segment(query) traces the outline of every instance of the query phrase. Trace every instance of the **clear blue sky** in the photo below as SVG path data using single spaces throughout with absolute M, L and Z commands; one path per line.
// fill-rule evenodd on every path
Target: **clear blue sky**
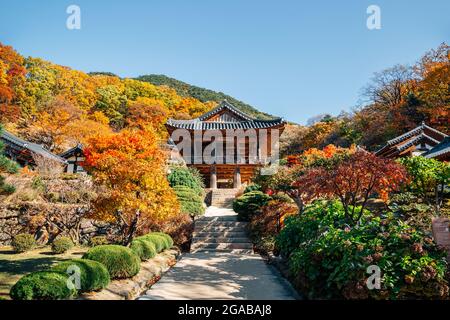
M 22 55 L 39 57 L 83 71 L 110 71 L 126 78 L 150 73 L 163 74 L 200 86 L 224 92 L 255 106 L 263 111 L 282 116 L 292 121 L 303 123 L 309 118 L 320 113 L 338 114 L 342 110 L 348 110 L 358 102 L 360 90 L 374 73 L 397 63 L 413 63 L 426 51 L 450 40 L 450 0 L 413 1 L 409 0 L 274 1 L 252 0 L 151 0 L 144 1 L 94 0 L 14 0 L 0 0 L 0 42 L 14 46 Z M 66 9 L 71 3 L 81 7 L 82 30 L 67 30 L 66 25 Z M 382 29 L 370 31 L 366 27 L 366 9 L 371 3 L 381 7 Z

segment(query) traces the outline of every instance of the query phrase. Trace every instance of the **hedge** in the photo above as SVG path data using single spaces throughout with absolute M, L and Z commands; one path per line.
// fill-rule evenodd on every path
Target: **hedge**
M 77 294 L 77 290 L 74 288 L 71 289 L 67 286 L 68 276 L 59 272 L 49 271 L 41 271 L 32 273 L 23 277 L 11 288 L 10 293 L 11 298 L 15 300 L 49 300 L 68 299 L 73 297 Z
M 174 243 L 173 239 L 172 238 L 169 234 L 162 232 L 152 232 L 149 234 L 154 234 L 159 235 L 165 238 L 168 244 L 168 248 L 169 248 L 173 247 Z
M 133 240 L 131 244 L 130 249 L 134 252 L 140 257 L 141 261 L 145 261 L 156 256 L 157 252 L 155 244 L 149 240 L 137 238 Z
M 169 244 L 165 238 L 160 235 L 156 234 L 151 234 L 152 233 L 139 237 L 137 237 L 136 240 L 142 239 L 143 240 L 152 242 L 155 246 L 157 253 L 159 253 L 163 251 L 164 250 L 169 248 Z
M 110 275 L 111 279 L 120 279 L 132 277 L 138 273 L 140 269 L 140 257 L 129 248 L 118 245 L 101 245 L 92 248 L 82 256 L 83 259 L 93 260 L 102 263 L 107 269 Z
M 73 266 L 78 267 L 80 271 L 80 283 L 81 287 L 79 291 L 84 292 L 97 291 L 102 289 L 106 287 L 110 282 L 110 276 L 107 269 L 103 264 L 96 261 L 85 259 L 72 259 L 74 260 L 64 261 L 51 268 L 52 271 L 59 272 L 67 275 L 69 271 L 73 275 L 73 270 L 69 269 Z

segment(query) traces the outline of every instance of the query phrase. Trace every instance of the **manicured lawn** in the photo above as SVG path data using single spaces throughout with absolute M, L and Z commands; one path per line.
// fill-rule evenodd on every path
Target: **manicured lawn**
M 46 246 L 28 252 L 17 254 L 13 252 L 11 247 L 0 247 L 0 298 L 4 298 L 9 299 L 9 290 L 15 282 L 23 276 L 31 272 L 43 270 L 58 262 L 74 258 L 79 258 L 86 252 L 88 248 L 82 247 L 76 247 L 64 254 L 56 255 L 52 253 L 50 247 Z

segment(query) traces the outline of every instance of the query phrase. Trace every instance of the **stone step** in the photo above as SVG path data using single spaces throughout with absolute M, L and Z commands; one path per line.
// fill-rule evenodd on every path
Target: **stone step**
M 208 234 L 220 233 L 222 234 L 228 232 L 235 232 L 246 233 L 246 229 L 242 227 L 207 227 L 201 228 L 203 227 L 197 227 L 194 229 L 194 233 L 198 234 L 199 233 L 210 233 Z
M 246 243 L 193 243 L 191 246 L 191 251 L 204 250 L 226 250 L 243 249 L 252 250 L 253 248 L 253 244 L 249 242 L 244 242 Z
M 212 231 L 201 232 L 203 231 L 193 233 L 193 237 L 201 237 L 199 238 L 206 237 L 246 237 L 247 233 L 244 231 L 230 231 L 227 229 L 225 229 L 221 231 Z
M 192 240 L 194 244 L 205 243 L 251 243 L 249 239 L 246 237 L 201 237 L 195 236 Z
M 246 232 L 247 228 L 244 226 L 236 225 L 238 226 L 233 226 L 209 225 L 196 225 L 194 228 L 194 232 L 223 232 L 227 231 L 238 232 Z
M 220 222 L 224 221 L 228 221 L 237 222 L 237 216 L 233 215 L 234 216 L 204 216 L 199 218 L 195 220 L 196 223 L 200 221 L 209 221 L 207 222 L 216 221 L 220 221 Z
M 195 222 L 195 226 L 209 226 L 214 227 L 218 226 L 227 227 L 235 227 L 239 226 L 242 227 L 246 227 L 248 223 L 244 222 L 232 221 L 213 221 L 201 220 Z
M 242 254 L 254 254 L 254 253 L 253 249 L 204 249 L 200 248 L 194 251 L 190 251 L 193 252 L 210 253 L 212 254 L 219 253 L 223 253 Z

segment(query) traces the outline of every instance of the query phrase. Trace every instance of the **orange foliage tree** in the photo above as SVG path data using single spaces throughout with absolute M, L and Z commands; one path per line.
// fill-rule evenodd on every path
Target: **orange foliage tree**
M 102 191 L 93 204 L 92 218 L 116 223 L 120 230 L 120 235 L 124 244 L 128 245 L 136 234 L 147 232 L 149 227 L 178 214 L 179 206 L 175 194 L 169 186 L 165 172 L 165 155 L 158 147 L 158 140 L 155 134 L 150 130 L 123 130 L 119 133 L 107 136 L 98 136 L 90 139 L 89 144 L 85 151 L 86 160 L 83 167 L 93 175 L 94 181 Z

